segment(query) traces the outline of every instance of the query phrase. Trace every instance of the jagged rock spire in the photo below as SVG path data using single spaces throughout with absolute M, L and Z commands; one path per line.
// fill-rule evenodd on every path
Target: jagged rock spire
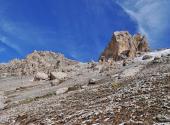
M 111 42 L 109 42 L 108 46 L 107 46 L 102 54 L 101 53 L 100 59 L 104 57 L 107 61 L 110 57 L 111 58 L 116 61 L 131 57 L 131 58 L 136 56 L 136 54 L 138 51 L 141 52 L 145 52 L 149 51 L 148 42 L 145 36 L 142 35 L 138 33 L 133 36 L 127 31 L 116 31 L 118 32 L 114 32 L 112 38 Z

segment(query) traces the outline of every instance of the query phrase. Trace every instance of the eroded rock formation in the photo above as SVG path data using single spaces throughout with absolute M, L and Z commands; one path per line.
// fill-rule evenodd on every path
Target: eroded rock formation
M 137 52 L 145 52 L 149 51 L 148 42 L 145 36 L 142 35 L 138 33 L 133 36 L 127 31 L 121 31 L 119 32 L 114 32 L 112 38 L 111 42 L 109 43 L 107 47 L 101 55 L 100 58 L 101 59 L 105 58 L 107 61 L 110 57 L 111 58 L 116 61 L 121 60 L 127 58 L 132 58 L 136 56 Z
M 0 73 L 6 73 L 7 77 L 0 78 L 0 125 L 76 125 L 74 124 L 90 125 L 154 125 L 162 124 L 169 125 L 170 118 L 169 114 L 170 104 L 170 95 L 169 91 L 170 87 L 170 49 L 160 51 L 148 53 L 146 53 L 134 59 L 119 61 L 108 60 L 107 62 L 91 62 L 85 63 L 72 61 L 63 57 L 62 55 L 56 53 L 45 51 L 35 52 L 31 54 L 24 60 L 16 60 L 6 64 L 0 65 Z M 20 73 L 24 67 L 24 74 L 18 75 L 15 73 Z M 11 77 L 13 73 L 16 75 Z
M 27 59 L 17 60 L 19 59 L 12 60 L 12 61 L 8 63 L 3 65 L 1 63 L 0 68 L 0 76 L 4 75 L 5 74 L 11 76 L 18 76 L 29 75 L 33 75 L 37 73 L 38 72 L 43 72 L 47 74 L 49 73 L 57 70 L 58 71 L 64 70 L 65 67 L 71 65 L 69 66 L 76 64 L 77 62 L 66 58 L 61 54 L 48 51 L 34 51 L 34 52 L 30 54 L 25 58 Z

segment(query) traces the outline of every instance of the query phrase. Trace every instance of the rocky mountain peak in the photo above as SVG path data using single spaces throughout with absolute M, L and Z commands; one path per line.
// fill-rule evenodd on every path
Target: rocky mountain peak
M 148 42 L 145 36 L 144 36 L 139 33 L 138 33 L 133 36 L 127 31 L 116 31 L 118 32 L 114 32 L 111 40 L 108 45 L 105 49 L 103 53 L 101 54 L 100 59 L 103 58 L 105 58 L 107 61 L 110 57 L 111 58 L 116 61 L 128 58 L 132 58 L 136 56 L 137 52 L 145 52 L 149 51 Z
M 63 125 L 73 125 L 77 124 L 98 125 L 146 125 L 170 125 L 170 119 L 169 113 L 170 105 L 170 95 L 169 91 L 170 87 L 170 49 L 144 53 L 148 50 L 148 44 L 146 38 L 140 34 L 132 35 L 125 31 L 114 33 L 111 41 L 106 49 L 104 54 L 108 58 L 112 57 L 116 60 L 124 58 L 124 56 L 129 58 L 137 55 L 138 51 L 143 52 L 143 54 L 132 59 L 117 61 L 110 60 L 101 62 L 91 62 L 85 63 L 72 61 L 66 58 L 61 54 L 48 51 L 35 51 L 22 60 L 14 60 L 6 64 L 0 64 L 0 125 L 35 125 L 39 124 L 48 125 L 56 124 Z
M 76 64 L 76 61 L 71 60 L 66 58 L 62 54 L 48 51 L 34 51 L 33 53 L 29 54 L 26 58 L 21 60 L 17 59 L 15 59 L 10 62 L 6 64 L 0 65 L 0 72 L 1 74 L 8 73 L 9 76 L 14 75 L 14 76 L 27 75 L 33 75 L 38 72 L 42 71 L 46 73 L 51 72 L 49 71 L 61 70 L 66 67 L 70 65 Z

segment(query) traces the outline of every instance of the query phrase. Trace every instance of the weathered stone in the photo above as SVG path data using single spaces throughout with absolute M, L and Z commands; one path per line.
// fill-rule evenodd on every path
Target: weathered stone
M 135 46 L 137 51 L 142 52 L 148 52 L 149 51 L 148 42 L 145 36 L 144 36 L 139 33 L 138 33 L 133 36 L 133 40 L 132 40 Z
M 99 62 L 102 64 L 106 62 L 105 56 L 101 56 Z
M 127 61 L 125 60 L 123 60 L 123 66 L 126 66 L 127 65 Z
M 125 123 L 119 124 L 122 125 L 150 125 L 148 124 L 144 124 L 143 122 L 139 121 L 130 121 Z
M 68 91 L 68 88 L 66 87 L 62 88 L 61 88 L 56 91 L 56 95 L 61 94 L 62 94 Z
M 164 122 L 162 123 L 166 122 L 170 122 L 170 117 L 167 117 L 162 115 L 158 115 L 156 118 L 157 121 L 160 122 Z
M 144 55 L 142 59 L 143 60 L 147 60 L 152 58 L 152 56 L 148 55 Z
M 73 91 L 77 90 L 82 89 L 82 86 L 80 85 L 76 85 L 68 87 L 68 93 L 69 91 Z
M 152 62 L 153 63 L 159 63 L 163 62 L 162 58 L 157 56 L 156 56 Z
M 95 79 L 89 79 L 89 80 L 88 84 L 91 85 L 93 85 L 97 83 L 97 80 Z
M 93 62 L 90 63 L 90 68 L 94 70 L 95 70 L 95 68 L 97 65 L 97 63 Z
M 47 80 L 48 80 L 48 75 L 47 74 L 42 72 L 38 72 L 36 75 L 35 74 L 34 81 Z
M 6 78 L 8 75 L 8 73 L 3 73 L 1 74 L 0 75 L 1 78 Z
M 153 59 L 156 60 L 160 60 L 161 58 L 157 56 Z
M 107 61 L 110 57 L 111 58 L 116 61 L 125 59 L 130 57 L 131 58 L 135 57 L 138 51 L 142 52 L 146 52 L 149 51 L 148 43 L 145 37 L 140 34 L 137 34 L 132 37 L 129 32 L 125 31 L 120 31 L 122 32 L 114 32 L 111 42 L 109 43 L 107 47 L 101 55 L 100 58 L 100 60 L 103 60 L 104 57 Z
M 64 68 L 68 66 L 70 66 L 75 64 L 78 63 L 74 61 L 66 58 L 61 54 L 48 51 L 34 51 L 33 53 L 29 54 L 26 58 L 21 60 L 15 59 L 10 62 L 7 64 L 0 64 L 0 74 L 4 73 L 8 73 L 8 76 L 23 76 L 35 75 L 37 72 L 42 71 L 47 74 L 54 71 L 60 71 Z
M 63 72 L 51 72 L 50 75 L 50 80 L 58 79 L 59 80 L 65 80 L 63 79 L 67 78 L 67 74 Z
M 59 85 L 61 81 L 57 79 L 53 80 L 50 82 L 51 86 L 54 86 Z

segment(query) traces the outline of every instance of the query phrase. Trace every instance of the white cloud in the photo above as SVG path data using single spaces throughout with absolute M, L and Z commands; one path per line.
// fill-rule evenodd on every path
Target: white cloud
M 15 50 L 22 55 L 22 53 L 28 48 L 24 48 L 26 47 L 38 45 L 39 46 L 46 46 L 47 42 L 48 41 L 53 40 L 54 42 L 54 38 L 49 37 L 47 36 L 53 34 L 51 35 L 55 36 L 56 32 L 51 30 L 42 29 L 38 28 L 27 22 L 15 22 L 11 21 L 8 19 L 2 18 L 4 19 L 0 19 L 0 30 L 6 33 L 5 34 L 5 35 L 0 34 L 0 38 L 1 42 L 2 42 Z M 23 42 L 20 44 L 18 43 Z
M 0 22 L 0 26 L 1 30 L 9 34 L 10 35 L 14 36 L 14 37 L 24 41 L 26 40 L 29 41 L 31 39 L 37 38 L 38 34 L 41 33 L 41 30 L 39 30 L 35 27 L 34 27 L 28 23 L 26 22 L 13 22 L 7 19 L 1 19 Z M 38 42 L 37 40 L 36 42 Z
M 22 52 L 20 48 L 15 44 L 11 42 L 10 43 L 10 39 L 9 41 L 8 38 L 4 36 L 1 36 L 0 34 L 0 42 L 1 42 L 6 45 L 10 47 L 16 51 L 21 54 Z M 2 49 L 3 51 L 5 50 L 3 49 Z
M 117 3 L 138 23 L 138 30 L 146 35 L 149 39 L 151 43 L 151 44 L 156 43 L 159 38 L 163 37 L 163 34 L 170 28 L 169 26 L 170 14 L 169 10 L 170 2 L 169 0 L 117 0 Z

